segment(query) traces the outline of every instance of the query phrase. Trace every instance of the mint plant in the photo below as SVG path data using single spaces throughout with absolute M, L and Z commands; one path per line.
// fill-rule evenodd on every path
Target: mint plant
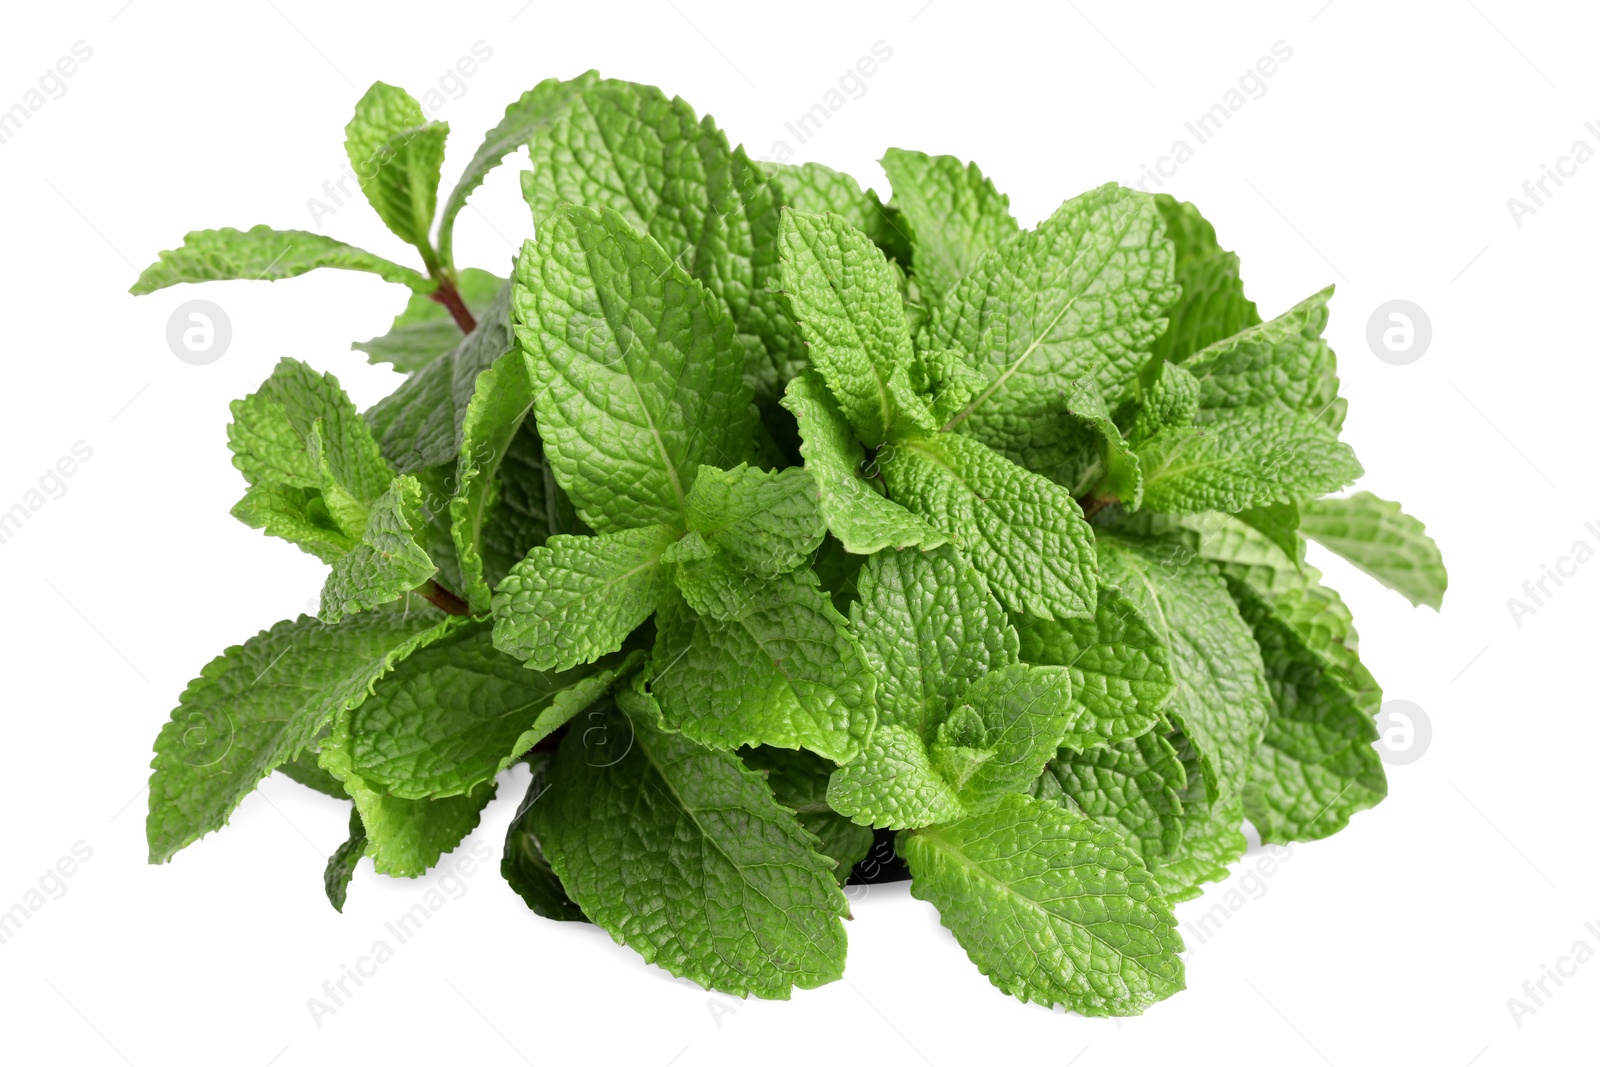
M 1386 795 L 1374 721 L 1382 690 L 1360 661 L 1350 611 L 1303 556 L 1314 539 L 1410 599 L 1438 609 L 1447 581 L 1438 550 L 1415 519 L 1370 493 L 1330 497 L 1363 474 L 1339 433 L 1346 410 L 1325 330 L 1331 287 L 1265 322 L 1241 285 L 1239 262 L 1193 205 L 1108 184 L 1072 199 L 1030 230 L 974 164 L 895 149 L 882 160 L 894 192 L 888 202 L 826 166 L 758 164 L 679 98 L 593 74 L 540 84 L 509 107 L 439 211 L 436 196 L 446 134 L 401 90 L 378 83 L 359 102 L 346 145 L 369 203 L 422 260 L 422 272 L 316 234 L 257 228 L 193 232 L 142 274 L 133 292 L 222 278 L 285 278 L 320 267 L 368 270 L 411 291 L 389 334 L 355 346 L 409 375 L 390 397 L 359 413 L 332 376 L 285 358 L 257 391 L 233 404 L 228 443 L 247 487 L 233 514 L 330 565 L 318 616 L 289 619 L 222 653 L 191 682 L 156 741 L 147 829 L 152 863 L 222 827 L 240 801 L 273 771 L 352 804 L 350 835 L 323 874 L 328 899 L 340 910 L 362 857 L 388 876 L 418 877 L 473 830 L 507 768 L 525 761 L 533 780 L 506 837 L 502 874 L 537 915 L 596 924 L 674 974 L 731 994 L 781 998 L 842 976 L 851 871 L 891 831 L 912 883 L 993 983 L 1015 997 L 1093 1015 L 1133 1015 L 1185 985 L 1174 911 L 1245 853 L 1244 820 L 1268 842 L 1329 836 Z M 533 229 L 508 277 L 454 266 L 452 223 L 487 171 L 523 146 Z

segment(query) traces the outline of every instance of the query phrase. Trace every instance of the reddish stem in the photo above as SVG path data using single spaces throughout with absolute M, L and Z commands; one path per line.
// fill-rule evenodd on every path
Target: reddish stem
M 469 605 L 462 599 L 443 587 L 436 581 L 431 579 L 428 583 L 417 590 L 418 593 L 441 610 L 450 615 L 470 615 Z
M 458 290 L 447 280 L 441 280 L 429 297 L 446 308 L 464 334 L 469 334 L 475 329 L 476 321 L 462 299 Z

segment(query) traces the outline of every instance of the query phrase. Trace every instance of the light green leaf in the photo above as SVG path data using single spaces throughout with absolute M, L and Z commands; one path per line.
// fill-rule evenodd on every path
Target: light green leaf
M 922 292 L 931 303 L 938 304 L 963 276 L 969 273 L 983 254 L 1013 238 L 1021 229 L 1009 213 L 1009 198 L 997 192 L 991 180 L 984 177 L 975 163 L 964 164 L 954 156 L 930 156 L 921 152 L 890 148 L 880 161 L 891 182 L 894 204 L 902 218 L 913 248 L 913 269 Z
M 621 649 L 623 641 L 652 613 L 671 588 L 673 570 L 660 557 L 679 538 L 675 529 L 664 526 L 654 526 L 591 537 L 556 535 L 529 552 L 501 581 L 493 597 L 495 647 L 537 671 L 561 671 Z
M 1108 184 L 1064 203 L 1051 218 L 981 258 L 934 311 L 919 349 L 953 348 L 962 351 L 988 383 L 944 425 L 976 438 L 1031 470 L 1055 470 L 1072 457 L 1074 425 L 1062 417 L 1068 406 L 1067 385 L 1088 376 L 1110 404 L 1116 404 L 1130 388 L 1153 340 L 1163 329 L 1162 309 L 1177 294 L 1172 282 L 1172 255 L 1150 196 Z
M 981 736 L 964 739 L 969 747 L 987 749 L 992 755 L 976 765 L 958 786 L 958 796 L 967 813 L 993 807 L 1004 795 L 1025 791 L 1055 754 L 1073 721 L 1070 673 L 1063 667 L 1016 664 L 990 671 L 964 692 L 959 712 L 969 709 Z M 937 763 L 938 745 L 933 750 Z
M 454 480 L 455 492 L 449 504 L 450 528 L 462 572 L 463 593 L 474 614 L 488 613 L 491 606 L 491 589 L 484 572 L 483 531 L 496 496 L 498 472 L 533 405 L 533 388 L 525 360 L 519 350 L 506 353 L 480 375 L 462 422 L 462 441 Z
M 1084 753 L 1063 749 L 1046 767 L 1029 792 L 1038 798 L 1070 806 L 1104 822 L 1117 826 L 1148 864 L 1179 849 L 1183 829 L 1181 796 L 1187 784 L 1186 773 L 1173 747 L 1158 729 Z
M 406 800 L 369 789 L 357 775 L 348 772 L 342 780 L 355 802 L 368 838 L 367 851 L 378 873 L 394 877 L 417 878 L 437 864 L 444 854 L 452 852 L 478 824 L 482 810 L 496 793 L 496 782 L 486 782 L 471 794 L 438 799 Z M 322 755 L 323 765 L 338 774 L 337 750 L 325 745 Z
M 1439 611 L 1449 580 L 1438 548 L 1421 522 L 1402 511 L 1400 505 L 1363 491 L 1346 498 L 1314 500 L 1302 503 L 1301 528 L 1305 535 L 1351 562 L 1389 588 L 1398 591 L 1414 605 L 1425 604 Z
M 1302 413 L 1279 407 L 1225 409 L 1196 428 L 1167 430 L 1139 446 L 1138 453 L 1145 480 L 1145 506 L 1153 510 L 1181 514 L 1213 510 L 1233 512 L 1331 492 L 1359 478 L 1364 470 L 1352 451 L 1324 424 Z
M 1183 291 L 1167 309 L 1168 327 L 1153 343 L 1150 350 L 1156 358 L 1175 362 L 1261 321 L 1254 304 L 1243 293 L 1238 256 L 1220 247 L 1212 226 L 1191 203 L 1181 202 L 1166 194 L 1157 194 L 1152 198 L 1165 223 L 1167 236 L 1175 244 L 1175 280 Z
M 808 370 L 791 379 L 782 403 L 798 420 L 805 468 L 816 481 L 819 508 L 828 528 L 848 552 L 868 555 L 887 547 L 898 549 L 913 546 L 932 548 L 949 539 L 923 519 L 879 494 L 860 473 L 864 452 L 820 377 Z
M 346 127 L 346 152 L 364 195 L 388 228 L 403 240 L 419 249 L 432 274 L 436 265 L 429 237 L 436 205 L 448 127 L 446 123 L 427 121 L 419 104 L 403 89 L 376 81 L 356 104 L 354 115 Z
M 1272 708 L 1258 647 L 1216 570 L 1206 561 L 1174 553 L 1184 547 L 1173 542 L 1144 542 L 1107 535 L 1097 541 L 1103 579 L 1130 599 L 1166 646 L 1177 689 L 1164 713 L 1190 738 L 1199 756 L 1208 799 L 1233 796 L 1244 787 L 1250 762 Z
M 709 292 L 677 266 L 655 241 L 639 236 L 620 215 L 568 205 L 542 220 L 537 245 L 526 243 L 517 265 L 514 303 L 518 334 L 536 384 L 536 414 L 548 461 L 585 522 L 599 533 L 660 523 L 681 525 L 685 517 L 685 498 L 702 463 L 727 468 L 751 458 L 753 407 L 741 374 L 732 325 Z
M 875 460 L 883 474 L 889 497 L 918 514 L 957 543 L 989 583 L 993 592 L 1008 609 L 1047 618 L 1092 615 L 1095 593 L 1093 536 L 1078 504 L 1066 489 L 1009 461 L 977 441 L 947 432 L 924 437 L 903 439 L 880 451 Z
M 838 768 L 831 776 L 827 794 L 828 804 L 859 824 L 894 828 L 912 828 L 958 819 L 965 812 L 955 787 L 932 761 L 928 742 L 911 728 L 888 721 L 877 725 L 871 736 L 870 746 L 861 757 Z
M 728 139 L 708 116 L 702 119 L 680 98 L 668 99 L 658 88 L 604 79 L 586 87 L 529 145 L 534 171 L 524 174 L 523 190 L 538 228 L 564 203 L 619 212 L 630 226 L 652 237 L 687 274 L 703 283 L 726 311 L 736 335 L 747 382 L 763 404 L 778 399 L 788 378 L 805 366 L 805 355 L 777 285 L 779 204 L 759 167 L 750 160 L 742 147 L 729 148 Z M 707 460 L 728 467 L 738 459 Z
M 687 499 L 688 526 L 759 574 L 772 575 L 797 569 L 817 550 L 827 532 L 818 505 L 814 478 L 801 468 L 795 467 L 772 473 L 742 464 L 728 471 L 702 466 Z
M 890 257 L 909 262 L 908 237 L 902 232 L 903 222 L 898 213 L 885 208 L 875 192 L 870 189 L 863 191 L 856 178 L 818 163 L 786 164 L 763 161 L 761 165 L 780 204 L 804 212 L 837 214 L 852 227 L 863 232 Z
M 1188 371 L 1176 364 L 1162 363 L 1157 365 L 1154 379 L 1148 386 L 1144 386 L 1130 432 L 1130 440 L 1137 445 L 1167 429 L 1187 430 L 1193 426 L 1199 409 L 1200 385 Z
M 333 563 L 354 548 L 359 539 L 343 532 L 329 515 L 317 491 L 278 485 L 251 486 L 229 513 L 249 526 L 292 543 L 326 563 Z
M 1261 533 L 1295 562 L 1302 562 L 1304 555 L 1304 542 L 1299 533 L 1301 515 L 1299 503 L 1289 501 L 1243 510 L 1235 516 L 1239 521 Z
M 1336 358 L 1330 346 L 1320 337 L 1329 317 L 1327 303 L 1335 288 L 1330 285 L 1273 320 L 1247 328 L 1213 344 L 1186 359 L 1183 366 L 1200 384 L 1200 421 L 1205 423 L 1213 412 L 1235 408 L 1279 406 L 1320 416 L 1337 396 Z
M 446 307 L 427 295 L 413 294 L 385 334 L 351 345 L 351 349 L 366 352 L 370 364 L 390 363 L 396 371 L 409 374 L 454 351 L 462 340 L 462 332 Z M 490 272 L 474 268 L 465 268 L 459 272 L 456 285 L 462 299 L 476 321 L 484 316 L 505 281 Z
M 552 78 L 542 81 L 509 105 L 500 121 L 489 130 L 448 197 L 440 219 L 438 246 L 440 257 L 447 265 L 453 263 L 453 228 L 455 220 L 471 195 L 510 152 L 529 144 L 567 109 L 575 96 L 598 81 L 598 73 L 592 70 L 569 80 Z
M 366 846 L 365 829 L 358 810 L 352 804 L 348 839 L 337 848 L 327 861 L 324 873 L 324 887 L 327 898 L 336 911 L 342 913 L 347 897 L 348 888 L 360 859 L 365 854 Z
M 927 431 L 933 430 L 927 402 L 913 395 L 906 375 L 913 359 L 911 337 L 897 283 L 882 252 L 866 236 L 837 215 L 815 215 L 789 210 L 783 212 L 780 239 L 783 285 L 814 368 L 820 374 L 862 442 L 870 447 L 882 443 L 903 416 Z
M 452 624 L 432 610 L 417 613 L 379 612 L 357 616 L 332 627 L 305 616 L 281 623 L 213 659 L 185 689 L 174 712 L 156 740 L 150 783 L 147 832 L 151 863 L 165 862 L 186 845 L 225 825 L 231 812 L 270 771 L 300 756 L 340 710 L 365 698 L 374 682 L 410 652 L 447 632 Z
M 668 597 L 657 614 L 657 641 L 651 666 L 651 691 L 660 703 L 664 725 L 700 743 L 726 749 L 755 744 L 807 749 L 837 762 L 849 761 L 859 753 L 874 728 L 874 679 L 845 623 L 808 569 L 758 581 L 761 594 L 749 597 L 742 615 L 727 620 L 695 614 L 679 595 Z
M 245 231 L 230 228 L 190 231 L 180 248 L 160 252 L 156 263 L 145 269 L 128 292 L 141 296 L 176 284 L 238 279 L 275 281 L 300 275 L 322 267 L 375 273 L 387 281 L 399 283 L 422 295 L 432 291 L 436 283 L 417 271 L 321 234 L 298 230 L 278 230 L 261 224 Z
M 793 988 L 812 988 L 841 977 L 844 965 L 846 901 L 835 880 L 830 860 L 816 853 L 816 839 L 777 803 L 759 774 L 744 767 L 737 756 L 700 747 L 684 737 L 659 730 L 650 698 L 624 687 L 616 707 L 583 731 L 571 730 L 562 743 L 548 793 L 528 809 L 532 825 L 561 884 L 589 918 L 619 941 L 673 973 L 727 993 L 784 1000 Z M 614 744 L 602 756 L 592 748 L 596 730 Z
M 818 838 L 817 851 L 835 862 L 834 876 L 841 886 L 845 884 L 854 866 L 868 855 L 875 840 L 871 828 L 857 825 L 827 805 L 826 794 L 833 765 L 820 757 L 807 752 L 759 746 L 741 752 L 745 765 L 765 775 L 767 785 L 778 804 L 794 812 L 800 825 Z
M 1066 1007 L 1090 1016 L 1130 1015 L 1184 987 L 1183 948 L 1172 913 L 1137 854 L 1116 832 L 1068 809 L 1015 793 L 1004 798 L 997 808 L 950 824 L 900 835 L 898 849 L 912 871 L 912 895 L 934 904 L 971 959 L 996 987 L 1022 1000 Z
M 425 583 L 438 569 L 417 540 L 425 524 L 421 509 L 421 486 L 415 478 L 405 475 L 395 478 L 390 489 L 372 504 L 361 542 L 333 564 L 322 591 L 319 618 L 326 623 L 335 623 L 346 616 L 393 601 Z
M 1175 688 L 1168 651 L 1161 637 L 1136 604 L 1115 588 L 1102 582 L 1098 588 L 1095 615 L 1087 619 L 1044 620 L 1021 618 L 1016 621 L 1023 662 L 1060 665 L 1070 670 L 1072 699 L 1076 709 L 1072 728 L 1062 744 L 1080 750 L 1131 739 L 1152 729 Z
M 1128 511 L 1137 510 L 1142 502 L 1143 480 L 1138 457 L 1131 445 L 1125 440 L 1097 386 L 1087 377 L 1072 384 L 1067 391 L 1067 415 L 1078 422 L 1092 441 L 1095 459 L 1085 470 L 1074 463 L 1071 468 L 1054 472 L 1055 480 L 1064 485 L 1076 496 L 1091 492 L 1096 498 L 1119 500 Z
M 368 787 L 404 799 L 440 798 L 473 792 L 609 690 L 617 678 L 637 667 L 644 653 L 611 656 L 600 662 L 557 673 L 534 672 L 494 649 L 488 623 L 465 626 L 411 655 L 375 688 L 373 695 L 345 715 L 338 731 L 350 765 Z

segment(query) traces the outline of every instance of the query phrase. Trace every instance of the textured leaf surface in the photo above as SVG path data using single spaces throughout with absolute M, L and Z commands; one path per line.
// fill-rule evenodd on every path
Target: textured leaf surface
M 436 205 L 448 124 L 427 121 L 419 104 L 401 88 L 376 81 L 357 103 L 353 117 L 346 127 L 346 152 L 364 195 L 388 228 L 400 238 L 422 250 L 426 261 L 433 258 L 429 237 Z
M 1321 336 L 1329 315 L 1327 304 L 1334 291 L 1331 285 L 1274 319 L 1245 329 L 1199 351 L 1182 364 L 1199 383 L 1203 422 L 1208 411 L 1244 407 L 1281 406 L 1318 415 L 1336 398 L 1338 387 L 1335 354 Z
M 226 824 L 229 815 L 270 771 L 300 755 L 339 710 L 366 697 L 374 681 L 417 647 L 447 632 L 450 624 L 432 613 L 375 612 L 330 627 L 306 616 L 283 622 L 215 658 L 185 689 L 174 712 L 156 740 L 150 783 L 147 832 L 151 863 L 164 862 L 183 847 Z
M 890 148 L 880 160 L 893 188 L 893 200 L 909 232 L 918 284 L 931 302 L 938 303 L 973 267 L 985 252 L 1006 242 L 1020 231 L 1009 211 L 1009 201 L 973 163 L 964 164 L 954 156 L 931 156 L 921 152 Z
M 794 811 L 799 824 L 818 838 L 818 852 L 835 862 L 834 876 L 842 886 L 850 876 L 853 867 L 868 855 L 875 840 L 871 828 L 857 825 L 831 808 L 826 800 L 829 777 L 834 768 L 831 763 L 811 753 L 762 746 L 742 752 L 745 765 L 766 775 L 767 784 L 779 805 Z
M 1171 912 L 1135 851 L 1125 844 L 1118 833 L 1081 814 L 1022 795 L 1010 795 L 994 810 L 900 837 L 898 848 L 912 872 L 912 895 L 932 903 L 977 966 L 1000 989 L 1020 999 L 1050 1006 L 1060 1004 L 1086 1015 L 1130 1015 L 1184 987 L 1182 944 Z
M 1183 834 L 1181 797 L 1188 781 L 1175 749 L 1160 732 L 1153 730 L 1132 738 L 1080 753 L 1065 748 L 1047 766 L 1030 792 L 1041 799 L 1073 805 L 1086 814 L 1119 827 L 1148 864 L 1178 849 Z
M 1448 580 L 1440 551 L 1421 522 L 1402 511 L 1400 505 L 1363 491 L 1346 498 L 1307 501 L 1302 505 L 1301 528 L 1305 534 L 1407 598 L 1414 605 L 1425 604 L 1439 611 Z
M 795 376 L 789 384 L 782 404 L 798 418 L 805 469 L 815 478 L 819 507 L 828 528 L 848 552 L 867 555 L 885 548 L 935 547 L 949 538 L 909 510 L 877 493 L 860 473 L 864 452 L 823 381 L 811 370 Z
M 1063 736 L 1073 724 L 1070 676 L 1065 668 L 1017 663 L 1002 667 L 983 676 L 962 695 L 962 709 L 970 708 L 983 725 L 982 748 L 992 753 L 976 766 L 959 791 L 958 796 L 967 812 L 989 809 L 1006 795 L 1027 790 L 1063 742 Z
M 788 468 L 775 474 L 742 464 L 728 471 L 703 466 L 687 498 L 689 527 L 737 558 L 758 574 L 769 575 L 790 571 L 802 565 L 819 547 L 826 531 L 817 502 L 814 478 L 801 468 Z
M 657 640 L 651 668 L 651 691 L 659 701 L 665 725 L 702 744 L 729 749 L 760 743 L 785 748 L 804 748 L 840 763 L 855 757 L 874 729 L 874 678 L 846 624 L 809 570 L 759 580 L 761 593 L 748 599 L 744 613 L 730 620 L 698 615 L 678 596 L 669 597 L 657 614 Z
M 528 791 L 508 828 L 501 864 L 501 873 L 511 887 L 537 915 L 554 920 L 588 922 L 582 910 L 570 899 L 550 865 L 533 826 L 530 810 L 548 792 L 554 753 L 530 754 L 530 764 L 533 772 Z
M 1359 478 L 1364 470 L 1352 451 L 1325 425 L 1298 411 L 1264 407 L 1223 410 L 1197 428 L 1166 430 L 1141 446 L 1138 452 L 1145 479 L 1145 506 L 1154 510 L 1180 514 L 1213 510 L 1232 512 L 1331 492 Z
M 352 343 L 351 348 L 366 353 L 369 363 L 390 363 L 396 371 L 408 374 L 455 350 L 462 340 L 462 332 L 446 307 L 427 295 L 413 294 L 400 314 L 396 316 L 387 332 L 366 341 Z M 483 316 L 506 281 L 489 272 L 475 268 L 465 268 L 458 273 L 457 290 L 476 321 Z
M 417 271 L 324 235 L 300 230 L 278 230 L 261 224 L 245 231 L 232 228 L 193 231 L 185 235 L 182 247 L 161 252 L 156 262 L 144 270 L 129 292 L 139 296 L 176 284 L 236 279 L 273 281 L 293 277 L 321 267 L 368 272 L 406 286 L 418 293 L 429 293 L 436 284 Z
M 846 901 L 834 878 L 831 862 L 815 851 L 815 838 L 775 801 L 764 780 L 732 754 L 702 748 L 686 738 L 659 730 L 648 697 L 624 688 L 617 708 L 587 730 L 569 732 L 562 744 L 548 794 L 528 809 L 532 824 L 561 883 L 588 917 L 618 940 L 673 973 L 727 993 L 784 999 L 794 987 L 812 988 L 841 977 L 844 965 Z M 591 744 L 601 729 L 608 742 L 600 755 Z M 625 740 L 631 740 L 620 759 L 609 752 Z
M 1073 728 L 1063 743 L 1079 750 L 1130 739 L 1152 729 L 1175 688 L 1169 654 L 1160 634 L 1131 600 L 1113 587 L 1103 583 L 1098 587 L 1095 613 L 1092 618 L 1055 620 L 1019 619 L 1017 625 L 1023 662 L 1060 665 L 1070 669 L 1073 704 L 1077 707 Z
M 597 532 L 684 521 L 685 499 L 701 463 L 728 468 L 750 457 L 753 411 L 748 388 L 743 381 L 731 324 L 708 291 L 685 274 L 654 241 L 640 236 L 614 210 L 601 213 L 569 205 L 543 219 L 537 246 L 528 242 L 518 260 L 514 301 L 519 335 L 538 390 L 534 404 L 547 458 L 583 520 Z
M 1168 325 L 1165 333 L 1152 344 L 1152 355 L 1175 362 L 1261 321 L 1255 305 L 1243 293 L 1238 256 L 1220 247 L 1213 227 L 1192 204 L 1178 201 L 1166 194 L 1156 194 L 1153 199 L 1175 249 L 1175 279 L 1182 293 L 1167 309 Z
M 852 227 L 864 233 L 889 256 L 908 260 L 908 239 L 902 230 L 903 222 L 898 213 L 887 210 L 872 189 L 864 190 L 854 177 L 817 163 L 791 164 L 763 162 L 762 167 L 781 204 L 804 212 L 837 214 Z
M 668 526 L 653 526 L 592 537 L 554 536 L 532 551 L 505 576 L 493 597 L 494 643 L 499 650 L 524 661 L 528 668 L 541 671 L 564 670 L 618 650 L 627 636 L 648 617 L 672 587 L 672 566 L 661 562 L 661 556 L 677 539 L 677 532 Z
M 617 656 L 568 671 L 546 673 L 530 670 L 494 649 L 488 624 L 466 625 L 411 655 L 375 688 L 372 696 L 346 714 L 341 730 L 349 765 L 369 787 L 407 800 L 468 794 L 510 766 L 528 750 L 606 693 L 621 673 L 637 666 L 643 655 Z
M 324 887 L 327 898 L 336 911 L 341 913 L 346 902 L 348 889 L 360 859 L 365 854 L 366 844 L 365 829 L 358 810 L 352 805 L 348 839 L 338 847 L 328 859 L 324 872 Z
M 993 592 L 1008 609 L 1047 618 L 1092 615 L 1095 595 L 1093 536 L 1076 501 L 1066 489 L 1011 462 L 974 440 L 946 432 L 897 442 L 891 454 L 877 456 L 891 498 L 920 515 L 958 544 L 988 581 Z
M 1099 557 L 1104 578 L 1133 602 L 1166 644 L 1177 690 L 1165 712 L 1193 743 L 1202 764 L 1207 797 L 1214 799 L 1239 793 L 1247 777 L 1249 764 L 1264 729 L 1271 705 L 1258 647 L 1216 570 L 1205 561 L 1171 554 L 1176 546 L 1161 542 L 1139 542 L 1107 536 L 1099 540 Z
M 926 347 L 962 350 L 987 383 L 945 426 L 957 427 L 1030 469 L 1054 470 L 1072 451 L 1072 423 L 1064 419 L 1070 383 L 1090 376 L 1109 403 L 1120 399 L 1132 383 L 1151 343 L 1164 327 L 1161 311 L 1174 295 L 1171 249 L 1162 236 L 1160 219 L 1149 197 L 1111 184 L 1065 202 L 1050 219 L 981 259 L 932 313 Z
M 346 616 L 397 600 L 432 577 L 438 569 L 417 540 L 425 524 L 421 510 L 421 486 L 415 478 L 405 474 L 395 479 L 390 489 L 372 504 L 362 539 L 347 555 L 334 562 L 322 592 L 319 616 L 325 623 L 335 623 Z
M 483 569 L 483 531 L 496 496 L 497 474 L 533 405 L 533 390 L 526 363 L 518 350 L 505 354 L 480 375 L 462 422 L 462 442 L 455 473 L 455 492 L 449 504 L 451 534 L 462 573 L 462 590 L 474 614 L 490 611 L 491 589 Z
M 1137 510 L 1143 499 L 1143 479 L 1137 454 L 1120 431 L 1104 398 L 1090 379 L 1084 378 L 1073 384 L 1068 391 L 1067 414 L 1082 426 L 1093 443 L 1094 460 L 1084 470 L 1076 463 L 1047 473 L 1077 496 L 1087 492 L 1121 501 L 1128 510 Z

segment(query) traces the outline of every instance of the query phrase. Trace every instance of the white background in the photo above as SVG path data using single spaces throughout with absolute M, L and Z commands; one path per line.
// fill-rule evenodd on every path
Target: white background
M 1518 627 L 1506 603 L 1581 539 L 1600 549 L 1595 461 L 1598 161 L 1589 163 L 1517 227 L 1505 202 L 1600 121 L 1595 14 L 1588 5 L 1324 0 L 1229 5 L 956 3 L 721 5 L 702 0 L 642 3 L 341 4 L 255 0 L 224 5 L 109 1 L 17 7 L 0 42 L 0 109 L 12 105 L 80 39 L 94 55 L 0 152 L 6 333 L 0 511 L 19 501 L 78 440 L 94 455 L 0 552 L 6 598 L 0 910 L 18 902 L 79 841 L 93 855 L 0 951 L 0 1055 L 11 1062 L 144 1065 L 391 1062 L 709 1064 L 760 1063 L 1046 1063 L 1498 1064 L 1592 1062 L 1600 961 L 1586 963 L 1518 1026 L 1506 1003 L 1581 940 L 1600 951 L 1595 833 L 1597 561 L 1586 564 Z M 1361 486 L 1404 503 L 1441 543 L 1452 579 L 1442 615 L 1412 607 L 1314 547 L 1311 554 L 1355 610 L 1365 658 L 1389 695 L 1424 707 L 1435 735 L 1420 761 L 1390 769 L 1391 797 L 1334 839 L 1298 847 L 1204 943 L 1189 930 L 1188 989 L 1134 1020 L 1087 1020 L 1017 1003 L 989 987 L 926 906 L 891 886 L 855 899 L 847 979 L 785 1003 L 731 1002 L 646 966 L 595 928 L 535 918 L 497 875 L 500 841 L 526 777 L 513 773 L 467 846 L 490 856 L 424 930 L 319 1027 L 305 1003 L 441 878 L 391 882 L 362 865 L 341 918 L 321 896 L 323 858 L 345 837 L 346 807 L 275 776 L 216 834 L 161 867 L 146 866 L 142 824 L 149 745 L 185 683 L 216 652 L 311 604 L 324 568 L 227 516 L 243 485 L 226 452 L 227 402 L 253 389 L 282 355 L 333 371 L 364 407 L 401 380 L 347 346 L 383 331 L 404 293 L 374 277 L 329 271 L 279 284 L 234 282 L 126 296 L 136 272 L 192 228 L 261 223 L 315 229 L 306 202 L 343 171 L 342 128 L 359 93 L 377 78 L 423 93 L 480 39 L 494 54 L 437 114 L 453 126 L 445 174 L 453 179 L 508 101 L 539 80 L 591 68 L 678 92 L 762 157 L 779 141 L 887 191 L 875 158 L 890 144 L 977 159 L 1030 226 L 1070 195 L 1152 164 L 1278 40 L 1294 54 L 1165 187 L 1198 203 L 1242 259 L 1248 291 L 1268 316 L 1337 281 L 1330 331 L 1351 410 L 1345 433 L 1370 471 Z M 530 225 L 510 160 L 460 217 L 457 261 L 502 272 Z M 195 296 L 216 301 L 232 320 L 232 347 L 209 367 L 180 363 L 164 342 L 168 315 Z M 1394 297 L 1416 301 L 1432 319 L 1432 347 L 1407 367 L 1379 362 L 1365 342 L 1367 316 Z M 880 39 L 893 57 L 804 145 L 784 130 Z M 366 205 L 350 204 L 320 222 L 321 231 L 411 263 Z M 1194 924 L 1240 875 L 1178 913 Z

